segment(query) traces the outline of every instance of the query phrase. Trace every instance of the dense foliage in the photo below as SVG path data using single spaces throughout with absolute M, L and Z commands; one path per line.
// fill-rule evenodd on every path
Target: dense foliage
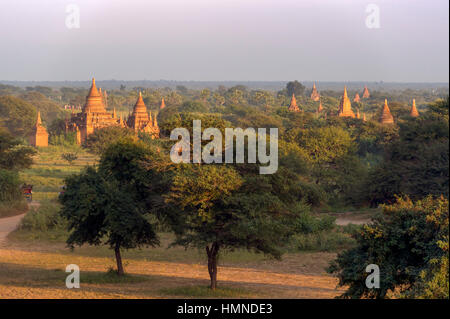
M 336 261 L 330 266 L 329 271 L 338 275 L 339 279 L 339 286 L 348 285 L 349 287 L 342 297 L 347 298 L 384 298 L 388 293 L 392 294 L 400 292 L 406 295 L 419 296 L 448 297 L 448 269 L 449 213 L 448 199 L 428 197 L 415 202 L 408 198 L 399 198 L 395 204 L 383 207 L 383 213 L 370 224 L 364 226 L 363 231 L 354 235 L 358 246 L 339 254 Z M 365 277 L 369 274 L 365 273 L 366 265 L 375 264 L 380 267 L 380 288 L 368 288 L 365 283 Z

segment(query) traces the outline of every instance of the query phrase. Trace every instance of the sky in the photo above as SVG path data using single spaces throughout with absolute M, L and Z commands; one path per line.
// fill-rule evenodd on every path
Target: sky
M 94 76 L 101 80 L 137 80 L 224 81 L 228 80 L 247 81 L 286 81 L 290 80 L 323 81 L 445 82 L 449 82 L 449 0 L 441 0 L 192 0 L 0 0 L 0 80 L 46 81 L 87 80 Z M 377 15 L 372 6 L 366 13 L 369 4 L 374 4 L 379 10 Z M 79 10 L 79 20 L 75 16 L 72 4 Z

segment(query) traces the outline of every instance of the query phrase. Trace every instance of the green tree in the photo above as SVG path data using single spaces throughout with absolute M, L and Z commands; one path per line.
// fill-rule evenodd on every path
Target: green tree
M 300 212 L 306 209 L 298 202 L 299 186 L 294 175 L 283 169 L 272 175 L 258 175 L 258 168 L 254 165 L 245 165 L 237 167 L 229 167 L 222 165 L 185 165 L 176 172 L 170 192 L 166 196 L 166 202 L 173 206 L 172 211 L 177 217 L 170 218 L 173 227 L 177 236 L 175 243 L 186 247 L 191 246 L 205 249 L 208 259 L 208 270 L 211 282 L 210 288 L 214 290 L 217 286 L 217 268 L 218 258 L 221 251 L 243 248 L 281 258 L 283 248 L 289 241 L 290 236 L 295 232 L 294 223 Z
M 130 129 L 116 126 L 103 127 L 105 128 L 96 129 L 93 133 L 88 136 L 84 142 L 83 146 L 87 148 L 92 152 L 96 154 L 100 154 L 106 150 L 109 145 L 118 141 L 125 138 L 130 139 L 136 140 L 137 138 L 134 131 Z
M 72 165 L 75 160 L 78 159 L 78 155 L 75 153 L 67 152 L 69 153 L 63 153 L 61 156 L 62 159 L 66 160 L 69 164 L 70 165 Z
M 425 293 L 418 284 L 424 271 L 430 272 L 430 261 L 439 260 L 443 257 L 448 259 L 448 251 L 444 251 L 448 244 L 449 221 L 448 210 L 448 200 L 443 198 L 433 198 L 429 196 L 424 199 L 414 202 L 407 198 L 398 198 L 397 202 L 390 206 L 383 206 L 383 213 L 374 219 L 371 224 L 365 225 L 362 231 L 353 235 L 358 243 L 356 247 L 339 254 L 337 258 L 330 266 L 328 271 L 337 274 L 339 278 L 339 285 L 349 287 L 341 298 L 384 298 L 394 293 L 396 288 L 406 295 L 414 289 L 414 294 Z M 375 289 L 368 288 L 365 283 L 366 274 L 365 269 L 368 264 L 377 264 L 380 268 L 380 289 Z M 434 287 L 437 291 L 440 287 Z
M 299 82 L 296 80 L 294 81 L 288 82 L 286 85 L 286 92 L 287 96 L 292 96 L 292 94 L 294 94 L 299 97 L 303 94 L 305 90 L 305 86 L 304 86 Z
M 11 96 L 0 96 L 0 127 L 6 128 L 9 132 L 15 136 L 20 137 L 26 136 L 30 133 L 36 122 L 37 114 L 36 110 L 33 105 L 19 98 Z
M 385 160 L 371 171 L 367 186 L 367 196 L 369 201 L 375 205 L 379 203 L 389 203 L 395 201 L 395 195 L 407 195 L 413 199 L 419 199 L 424 197 L 428 194 L 449 196 L 449 123 L 446 114 L 430 112 L 430 114 L 424 114 L 417 118 L 409 118 L 400 123 L 399 138 L 393 141 L 387 149 Z M 448 109 L 448 98 L 445 105 L 442 101 L 436 102 L 444 106 L 438 107 L 435 102 L 430 107 L 444 110 Z
M 155 225 L 149 222 L 147 217 L 148 207 L 142 196 L 145 191 L 146 170 L 141 164 L 147 160 L 149 155 L 149 149 L 143 144 L 130 141 L 121 141 L 109 146 L 102 155 L 98 169 L 91 167 L 86 168 L 82 173 L 70 177 L 65 180 L 66 190 L 59 198 L 62 205 L 61 214 L 68 220 L 71 233 L 66 243 L 72 248 L 76 245 L 82 245 L 86 243 L 93 245 L 108 245 L 114 250 L 117 266 L 118 275 L 124 275 L 121 253 L 121 249 L 129 249 L 144 246 L 154 246 L 159 244 L 159 240 L 155 231 Z

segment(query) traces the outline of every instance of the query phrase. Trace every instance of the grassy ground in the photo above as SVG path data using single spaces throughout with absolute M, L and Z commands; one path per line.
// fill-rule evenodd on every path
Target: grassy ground
M 39 148 L 39 153 L 35 156 L 33 166 L 29 169 L 22 171 L 20 175 L 22 180 L 26 183 L 33 185 L 33 200 L 39 201 L 45 199 L 51 199 L 56 198 L 61 187 L 64 183 L 64 178 L 72 174 L 80 171 L 85 165 L 92 165 L 96 163 L 97 157 L 87 152 L 79 146 L 68 147 L 58 146 L 50 146 L 45 148 Z M 71 165 L 61 157 L 62 153 L 77 153 L 78 157 Z
M 171 234 L 162 234 L 163 247 L 130 250 L 123 253 L 126 276 L 120 279 L 111 271 L 115 266 L 113 252 L 106 247 L 83 246 L 72 251 L 61 243 L 38 241 L 23 241 L 10 234 L 8 244 L 0 248 L 0 298 L 228 298 L 331 298 L 343 292 L 335 289 L 338 280 L 326 274 L 324 269 L 335 256 L 335 253 L 298 253 L 285 255 L 282 261 L 274 260 L 261 255 L 241 250 L 220 255 L 219 278 L 219 290 L 212 292 L 206 288 L 209 282 L 205 253 L 197 250 L 185 250 L 179 247 L 167 249 L 167 245 L 171 239 Z M 80 267 L 81 289 L 66 289 L 65 284 L 65 267 L 70 264 L 75 264 Z

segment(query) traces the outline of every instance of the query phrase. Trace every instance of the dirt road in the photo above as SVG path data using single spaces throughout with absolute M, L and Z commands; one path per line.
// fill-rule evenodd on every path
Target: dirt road
M 26 214 L 26 213 L 18 215 L 12 217 L 0 218 L 0 245 L 1 247 L 4 243 L 8 234 L 14 230 L 16 229 L 16 228 L 19 224 L 21 220 Z M 34 201 L 28 204 L 29 208 L 35 208 L 39 207 L 39 202 Z
M 0 220 L 0 246 L 3 244 L 5 240 L 7 235 L 17 227 L 20 222 L 20 221 L 25 215 L 26 214 L 23 214 L 14 216 L 10 217 L 2 218 Z

